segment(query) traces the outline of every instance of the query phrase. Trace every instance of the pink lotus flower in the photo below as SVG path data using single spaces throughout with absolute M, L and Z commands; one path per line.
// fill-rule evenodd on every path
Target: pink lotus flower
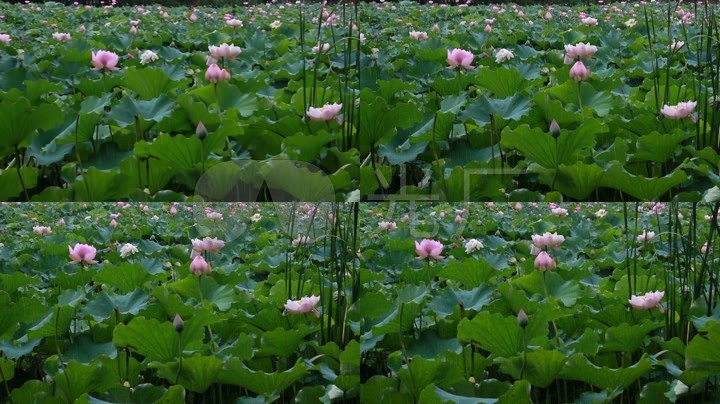
M 96 253 L 96 248 L 90 245 L 77 243 L 73 248 L 68 245 L 69 252 L 69 256 L 72 262 L 75 263 L 85 262 L 87 264 L 94 264 L 99 261 L 94 260 Z
M 674 41 L 668 46 L 668 50 L 671 52 L 673 52 L 677 51 L 682 48 L 685 44 L 685 42 L 683 41 Z
M 193 22 L 197 21 L 198 18 L 196 14 L 194 14 L 194 13 L 190 15 L 189 19 L 192 23 Z
M 293 243 L 291 243 L 293 247 L 296 247 L 300 245 L 305 245 L 311 243 L 312 241 L 309 236 L 302 235 L 298 235 L 298 237 L 291 242 Z
M 549 269 L 556 269 L 556 263 L 552 257 L 545 251 L 541 251 L 536 258 L 534 262 L 534 267 L 541 271 L 545 271 Z
M 336 118 L 341 110 L 343 105 L 342 103 L 338 104 L 334 103 L 332 104 L 326 104 L 319 108 L 309 107 L 306 114 L 311 120 L 316 121 L 329 121 Z
M 0 42 L 3 43 L 8 44 L 11 42 L 11 38 L 9 34 L 0 34 Z
M 447 62 L 452 69 L 459 67 L 463 69 L 474 69 L 474 66 L 470 66 L 475 56 L 471 52 L 461 49 L 456 48 L 451 51 L 449 49 L 447 52 Z
M 45 226 L 34 226 L 33 229 L 34 232 L 40 235 L 48 235 L 52 233 L 51 227 Z
M 201 275 L 209 273 L 211 270 L 211 264 L 207 263 L 202 255 L 197 255 L 193 260 L 190 265 L 190 272 L 196 275 Z
M 242 21 L 235 19 L 230 19 L 226 21 L 226 23 L 227 25 L 234 28 L 242 27 L 243 25 Z
M 548 11 L 544 16 L 545 19 L 547 20 L 551 20 L 553 18 L 552 14 Z
M 541 249 L 545 247 L 556 249 L 565 241 L 564 235 L 559 235 L 555 233 L 546 232 L 542 235 L 533 234 L 532 237 L 533 245 L 538 248 Z
M 651 240 L 655 237 L 655 232 L 651 231 L 644 231 L 643 234 L 637 236 L 637 241 L 640 242 L 645 243 Z
M 192 239 L 191 241 L 193 248 L 191 255 L 191 259 L 192 258 L 205 252 L 216 253 L 225 246 L 225 242 L 216 238 L 205 237 L 204 239 Z
M 235 59 L 241 52 L 241 48 L 232 44 L 229 45 L 225 43 L 218 46 L 209 46 L 209 51 L 211 55 L 215 60 L 226 59 Z
M 419 259 L 425 259 L 425 258 L 437 260 L 444 258 L 440 255 L 443 249 L 443 244 L 437 241 L 428 239 L 424 239 L 420 242 L 415 241 L 415 250 L 417 255 Z
M 585 79 L 589 78 L 590 72 L 581 61 L 577 61 L 571 69 L 569 74 L 571 79 L 578 81 L 587 80 Z
M 410 31 L 409 35 L 412 39 L 417 40 L 423 40 L 428 39 L 428 36 L 426 32 L 414 31 Z
M 647 292 L 644 296 L 640 296 L 632 295 L 631 299 L 629 299 L 629 303 L 634 309 L 643 310 L 647 310 L 655 308 L 658 308 L 661 313 L 664 313 L 665 309 L 660 302 L 664 296 L 664 292 L 658 291 L 653 292 Z
M 380 229 L 389 231 L 397 229 L 397 226 L 395 222 L 381 221 L 377 224 Z
M 317 311 L 316 307 L 320 300 L 320 297 L 312 295 L 303 297 L 299 300 L 292 301 L 288 299 L 284 306 L 286 311 L 293 314 L 304 314 L 312 312 L 319 318 L 321 314 Z
M 136 26 L 134 25 L 133 24 L 129 30 L 129 33 L 135 35 L 133 34 L 137 34 L 138 31 Z
M 551 209 L 551 214 L 552 214 L 556 216 L 567 216 L 568 212 L 567 209 L 556 207 Z
M 591 60 L 593 55 L 597 52 L 597 47 L 593 45 L 587 44 L 581 42 L 575 45 L 565 45 L 566 54 L 564 64 L 570 64 L 577 58 L 581 58 L 587 60 Z
M 119 69 L 117 66 L 119 59 L 118 55 L 112 52 L 101 50 L 96 53 L 91 51 L 91 62 L 94 66 L 93 70 L 99 70 L 106 69 L 111 71 L 115 71 Z
M 206 80 L 211 81 L 209 82 L 215 83 L 227 80 L 229 80 L 231 77 L 230 73 L 225 69 L 221 69 L 217 64 L 213 63 L 208 68 L 205 75 Z
M 68 33 L 53 33 L 52 35 L 53 39 L 61 42 L 65 42 L 71 40 L 71 35 Z
M 682 102 L 674 106 L 664 105 L 661 111 L 665 118 L 670 119 L 683 119 L 687 118 L 691 116 L 697 104 L 697 101 L 691 101 L 687 102 Z
M 596 18 L 588 17 L 581 19 L 581 23 L 588 26 L 593 26 L 597 25 L 598 21 Z
M 109 225 L 110 227 L 115 228 L 116 228 L 118 224 L 116 220 L 114 218 L 110 221 Z

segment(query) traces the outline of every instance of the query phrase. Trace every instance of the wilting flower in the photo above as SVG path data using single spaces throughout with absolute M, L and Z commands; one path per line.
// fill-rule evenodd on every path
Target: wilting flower
M 304 314 L 314 312 L 318 318 L 321 314 L 317 311 L 316 307 L 320 300 L 320 296 L 316 296 L 315 295 L 302 297 L 300 300 L 293 301 L 288 299 L 284 306 L 286 311 L 293 314 Z
M 556 263 L 552 257 L 545 251 L 541 251 L 536 258 L 534 262 L 534 267 L 541 271 L 545 271 L 549 269 L 556 269 Z
M 596 18 L 588 17 L 581 19 L 582 24 L 590 26 L 594 26 L 597 25 L 598 21 Z
M 119 56 L 113 52 L 101 50 L 96 53 L 91 51 L 91 63 L 94 65 L 93 70 L 99 70 L 106 69 L 111 71 L 115 71 L 120 68 L 116 67 L 119 61 Z
M 40 235 L 47 235 L 52 233 L 51 227 L 47 226 L 34 226 L 33 229 L 34 232 Z
M 217 64 L 213 63 L 208 68 L 205 75 L 206 80 L 211 81 L 209 82 L 215 83 L 227 80 L 229 80 L 231 77 L 230 73 L 225 69 L 221 69 Z
M 662 106 L 661 112 L 665 118 L 670 119 L 682 119 L 687 118 L 691 116 L 697 104 L 697 101 L 690 101 L 688 102 L 681 102 L 674 106 L 666 105 Z
M 651 231 L 644 231 L 643 234 L 637 236 L 637 241 L 640 242 L 645 243 L 649 241 L 655 237 L 655 232 Z
M 229 45 L 225 43 L 218 46 L 209 46 L 209 51 L 211 55 L 215 60 L 223 59 L 235 59 L 241 52 L 241 48 L 232 44 Z
M 52 35 L 53 39 L 61 42 L 65 42 L 71 40 L 71 35 L 68 33 L 53 33 Z
M 566 55 L 564 60 L 564 64 L 570 64 L 577 58 L 581 58 L 586 60 L 590 60 L 597 51 L 597 47 L 593 45 L 587 44 L 581 42 L 575 45 L 565 45 Z
M 577 61 L 571 69 L 569 74 L 571 79 L 578 81 L 587 80 L 585 79 L 589 78 L 590 72 L 581 61 Z
M 634 295 L 629 299 L 629 303 L 634 309 L 643 310 L 647 310 L 655 308 L 658 308 L 661 313 L 664 313 L 665 309 L 660 303 L 660 302 L 664 296 L 664 292 L 658 291 L 653 292 L 649 292 L 642 296 L 638 296 Z
M 209 273 L 211 270 L 211 264 L 207 263 L 202 255 L 197 255 L 193 260 L 190 265 L 190 272 L 196 275 L 201 275 Z
M 125 258 L 131 255 L 135 254 L 139 252 L 138 248 L 134 245 L 130 243 L 127 243 L 122 246 L 120 250 L 120 254 L 121 258 Z
M 96 248 L 90 245 L 77 243 L 74 247 L 75 248 L 68 246 L 69 252 L 69 256 L 72 262 L 75 263 L 85 262 L 87 264 L 94 264 L 99 261 L 94 260 L 96 253 Z
M 326 104 L 319 108 L 309 107 L 306 114 L 311 120 L 316 121 L 329 121 L 336 118 L 342 108 L 343 104 L 332 103 L 334 104 Z
M 410 31 L 409 35 L 412 39 L 417 40 L 423 40 L 428 39 L 428 35 L 426 32 L 414 31 Z
M 518 312 L 517 319 L 518 324 L 521 328 L 525 328 L 528 324 L 529 319 L 528 318 L 527 314 L 525 313 L 523 309 L 522 309 Z
M 541 235 L 534 234 L 532 237 L 533 245 L 536 247 L 541 249 L 545 247 L 550 248 L 556 249 L 565 241 L 565 237 L 556 233 L 545 232 L 545 233 Z
M 480 241 L 476 239 L 469 239 L 465 244 L 465 253 L 468 254 L 481 249 L 484 248 L 484 244 Z
M 226 21 L 226 23 L 227 25 L 234 28 L 242 27 L 243 25 L 243 24 L 241 20 L 234 19 L 230 19 Z
M 159 60 L 158 59 L 158 55 L 152 51 L 150 50 L 145 50 L 140 56 L 140 64 L 144 65 L 153 61 Z
M 500 51 L 499 49 L 495 55 L 496 59 L 496 63 L 501 63 L 507 60 L 514 58 L 514 54 L 510 51 L 504 48 L 500 49 Z
M 395 222 L 381 221 L 378 223 L 378 227 L 383 230 L 387 230 L 388 231 L 397 229 L 397 226 Z
M 428 239 L 424 239 L 420 242 L 415 241 L 415 250 L 417 255 L 419 259 L 425 259 L 425 258 L 437 260 L 444 258 L 440 255 L 443 249 L 443 244 L 437 241 Z
M 677 51 L 682 48 L 685 44 L 685 42 L 683 41 L 674 41 L 668 46 L 668 50 L 672 52 Z
M 470 66 L 475 56 L 471 52 L 461 49 L 456 48 L 451 51 L 449 49 L 447 52 L 447 62 L 451 68 L 474 69 L 474 66 Z

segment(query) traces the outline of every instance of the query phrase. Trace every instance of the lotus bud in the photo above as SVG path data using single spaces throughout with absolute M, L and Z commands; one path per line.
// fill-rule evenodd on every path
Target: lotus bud
M 517 321 L 519 326 L 524 329 L 528 324 L 529 319 L 528 318 L 527 314 L 525 313 L 523 309 L 521 309 L 518 314 L 517 317 Z
M 549 128 L 550 134 L 554 137 L 558 137 L 560 134 L 560 127 L 555 119 L 553 119 L 551 123 Z
M 184 327 L 184 322 L 180 316 L 179 314 L 176 314 L 173 321 L 173 327 L 176 332 L 180 333 L 183 331 Z
M 197 126 L 196 130 L 196 134 L 201 140 L 205 138 L 207 135 L 207 130 L 202 121 L 200 121 Z

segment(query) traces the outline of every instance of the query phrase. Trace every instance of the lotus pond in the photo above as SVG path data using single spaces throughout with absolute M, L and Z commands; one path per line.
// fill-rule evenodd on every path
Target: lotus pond
M 359 269 L 356 254 L 357 205 L 255 204 L 174 205 L 170 204 L 3 204 L 0 208 L 0 258 L 0 403 L 238 402 L 357 402 L 359 398 L 359 372 L 360 348 L 355 325 L 359 323 Z
M 720 126 L 718 92 L 720 56 L 717 2 L 628 2 L 567 6 L 537 6 L 457 4 L 421 4 L 405 1 L 397 3 L 368 4 L 361 8 L 362 29 L 367 39 L 361 47 L 361 161 L 362 195 L 369 200 L 404 198 L 456 201 L 557 201 L 699 200 L 700 195 L 718 182 L 718 133 Z
M 664 204 L 465 204 L 383 204 L 363 205 L 361 250 L 363 271 L 361 339 L 361 397 L 364 402 L 423 403 L 496 403 L 717 402 L 720 398 L 720 338 L 718 205 Z
M 267 196 L 268 189 L 282 191 L 295 200 L 345 201 L 359 186 L 357 133 L 358 81 L 355 56 L 360 40 L 355 9 L 344 3 L 330 7 L 290 3 L 218 8 L 124 7 L 113 3 L 105 6 L 64 6 L 58 3 L 28 4 L 0 3 L 0 145 L 0 199 L 26 201 L 111 201 L 126 200 L 183 201 L 192 196 L 214 201 L 247 200 L 278 200 Z M 248 197 L 224 197 L 234 187 L 245 187 Z M 324 190 L 323 198 L 316 197 L 318 187 Z M 292 186 L 303 181 L 307 187 Z

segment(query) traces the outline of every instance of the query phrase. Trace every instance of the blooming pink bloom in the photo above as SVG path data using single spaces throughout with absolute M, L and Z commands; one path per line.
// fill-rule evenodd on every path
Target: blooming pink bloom
M 190 268 L 190 272 L 196 275 L 201 275 L 209 273 L 211 270 L 211 265 L 205 261 L 202 255 L 197 255 L 191 263 Z
M 8 44 L 11 42 L 11 38 L 9 34 L 0 34 L 0 42 L 7 44 Z
M 397 229 L 397 226 L 395 222 L 382 221 L 378 223 L 378 226 L 380 229 L 389 231 Z
M 459 67 L 465 69 L 474 69 L 474 66 L 471 66 L 474 56 L 471 52 L 461 49 L 456 48 L 451 51 L 449 49 L 447 52 L 447 62 L 452 69 Z
M 223 58 L 228 59 L 235 59 L 241 52 L 241 48 L 233 44 L 229 45 L 224 43 L 219 46 L 209 46 L 209 50 L 211 55 L 215 60 L 219 60 Z
M 216 238 L 205 237 L 204 239 L 192 239 L 191 241 L 193 248 L 191 255 L 191 259 L 204 252 L 218 253 L 220 249 L 221 249 L 225 246 L 225 242 Z
M 644 231 L 642 235 L 637 236 L 637 240 L 638 242 L 642 242 L 644 243 L 649 241 L 655 237 L 655 232 L 651 231 Z
M 54 39 L 61 42 L 65 42 L 71 40 L 71 35 L 68 33 L 53 33 L 52 35 L 53 39 Z
M 424 259 L 426 258 L 436 260 L 444 258 L 440 255 L 443 249 L 443 244 L 437 241 L 428 239 L 424 239 L 420 242 L 415 241 L 415 249 L 419 259 Z
M 533 245 L 538 248 L 542 248 L 547 247 L 557 249 L 565 240 L 564 236 L 556 233 L 546 232 L 542 235 L 533 234 L 532 237 Z
M 536 258 L 534 262 L 534 267 L 541 271 L 545 271 L 549 269 L 556 269 L 556 263 L 552 257 L 545 251 L 541 251 Z
M 312 241 L 309 236 L 299 235 L 298 236 L 298 237 L 292 241 L 292 247 L 296 247 L 300 245 L 304 245 L 308 244 Z
M 231 77 L 230 73 L 225 69 L 221 69 L 217 64 L 213 63 L 208 68 L 205 75 L 206 80 L 211 81 L 209 82 L 215 83 L 227 80 Z
M 320 315 L 316 308 L 317 304 L 319 303 L 320 297 L 312 295 L 303 297 L 299 300 L 294 301 L 288 299 L 284 306 L 286 311 L 293 314 L 304 314 L 314 312 L 318 318 Z
M 94 264 L 99 261 L 94 260 L 96 254 L 96 248 L 92 246 L 85 244 L 81 244 L 77 243 L 73 248 L 68 246 L 69 250 L 69 254 L 70 258 L 73 263 L 77 263 L 84 262 L 88 264 Z
M 334 104 L 326 104 L 319 108 L 309 107 L 306 114 L 311 120 L 316 121 L 329 121 L 337 117 L 342 108 L 343 104 L 332 103 Z
M 414 31 L 410 31 L 409 35 L 412 39 L 417 40 L 423 40 L 428 39 L 428 36 L 426 32 Z
M 547 12 L 546 13 L 544 17 L 546 20 L 550 20 L 554 17 L 552 15 L 549 11 Z
M 47 235 L 52 233 L 51 227 L 45 226 L 34 226 L 33 229 L 34 232 L 40 235 Z
M 189 19 L 192 23 L 193 22 L 197 21 L 198 18 L 196 14 L 194 14 L 194 13 L 190 15 Z
M 661 313 L 664 313 L 665 309 L 660 302 L 664 296 L 664 292 L 658 291 L 653 292 L 649 292 L 642 296 L 638 296 L 634 295 L 629 299 L 629 303 L 634 309 L 643 310 L 647 310 L 655 308 L 658 308 Z
M 91 62 L 94 66 L 93 70 L 99 70 L 106 69 L 112 71 L 119 70 L 116 66 L 119 62 L 119 58 L 117 54 L 109 51 L 100 50 L 96 53 L 91 51 Z
M 589 78 L 590 72 L 581 61 L 577 61 L 573 66 L 570 71 L 570 78 L 574 80 L 579 81 L 585 80 Z
M 580 58 L 590 60 L 597 51 L 597 47 L 593 45 L 587 44 L 581 42 L 575 45 L 565 45 L 566 54 L 564 64 L 571 64 L 576 58 Z
M 598 21 L 596 18 L 588 17 L 581 19 L 582 24 L 590 26 L 594 26 L 597 25 Z
M 691 116 L 697 104 L 697 101 L 690 101 L 688 102 L 681 102 L 674 106 L 664 105 L 660 112 L 668 119 L 682 119 L 687 118 Z
M 227 25 L 234 28 L 242 27 L 243 25 L 242 21 L 235 19 L 230 19 L 226 21 L 226 23 Z
M 558 216 L 566 216 L 568 213 L 567 209 L 556 207 L 558 208 L 555 208 L 551 209 L 551 214 Z
M 175 215 L 177 214 L 177 210 L 175 206 L 172 206 L 169 211 L 169 214 L 174 216 Z

